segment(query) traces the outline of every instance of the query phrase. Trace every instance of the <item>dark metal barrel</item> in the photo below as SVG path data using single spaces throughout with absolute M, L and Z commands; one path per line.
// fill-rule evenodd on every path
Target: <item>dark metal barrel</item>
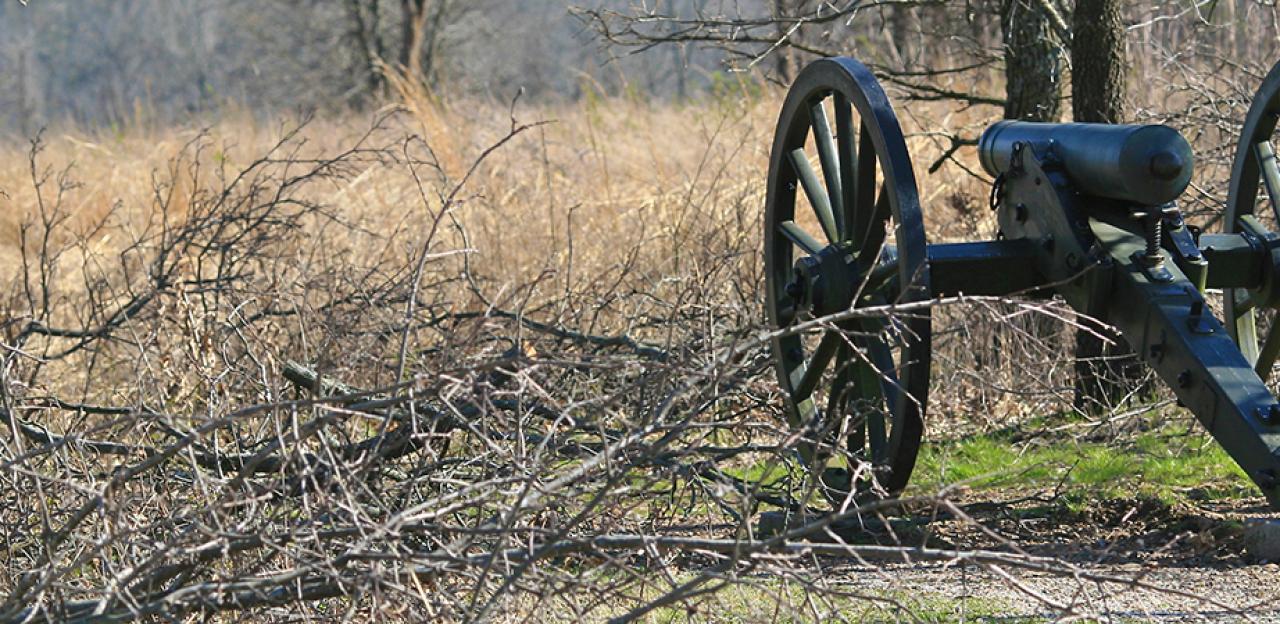
M 980 161 L 985 170 L 993 176 L 1004 173 L 1009 169 L 1015 144 L 1021 143 L 1032 148 L 1043 158 L 1049 150 L 1062 163 L 1071 182 L 1084 194 L 1134 202 L 1143 205 L 1160 205 L 1176 199 L 1189 185 L 1193 169 L 1191 146 L 1177 130 L 1163 125 L 1125 125 L 1078 123 L 1049 123 L 1002 121 L 988 127 L 979 141 Z

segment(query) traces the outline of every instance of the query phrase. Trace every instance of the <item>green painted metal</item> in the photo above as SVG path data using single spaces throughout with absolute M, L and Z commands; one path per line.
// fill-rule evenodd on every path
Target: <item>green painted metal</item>
M 796 322 L 857 307 L 921 301 L 930 294 L 923 220 L 912 165 L 897 118 L 870 70 L 852 59 L 826 59 L 815 62 L 801 72 L 783 104 L 771 153 L 765 221 L 766 312 L 773 327 L 785 329 Z M 780 333 L 771 343 L 779 384 L 788 398 L 789 421 L 801 436 L 798 446 L 803 463 L 821 482 L 830 501 L 839 506 L 854 491 L 900 492 L 914 465 L 922 433 L 930 363 L 930 317 L 927 310 L 891 327 L 884 319 L 863 319 L 832 324 L 811 335 Z M 857 477 L 827 461 L 842 452 L 845 466 L 872 467 Z M 810 210 L 823 234 L 807 231 L 797 215 Z M 843 450 L 836 440 L 840 431 L 848 431 Z M 820 173 L 810 161 L 815 152 Z
M 958 295 L 1060 296 L 1074 309 L 1116 327 L 1138 354 L 1246 472 L 1275 508 L 1280 509 L 1280 404 L 1265 382 L 1280 357 L 1280 316 L 1261 332 L 1259 310 L 1280 310 L 1280 237 L 1253 214 L 1262 190 L 1280 224 L 1280 167 L 1271 143 L 1280 115 L 1280 63 L 1268 75 L 1248 116 L 1233 171 L 1223 233 L 1199 235 L 1186 225 L 1172 200 L 1185 188 L 1193 164 L 1185 140 L 1169 127 L 997 123 L 981 140 L 981 161 L 997 179 L 993 197 L 1000 237 L 993 241 L 925 245 L 917 194 L 897 122 L 869 72 L 849 58 L 820 61 L 802 74 L 784 109 L 771 167 L 766 248 L 770 319 L 785 328 L 801 313 L 821 316 L 853 307 Z M 819 448 L 835 449 L 835 414 L 848 418 L 846 448 L 872 461 L 891 493 L 906 485 L 918 446 L 927 387 L 929 319 L 906 319 L 924 330 L 905 349 L 888 338 L 896 327 L 886 319 L 850 319 L 830 328 L 805 351 L 798 337 L 782 337 L 773 345 L 781 382 L 792 399 L 794 423 L 816 432 L 807 458 L 828 487 L 851 489 L 849 474 L 831 480 Z M 802 189 L 828 241 L 819 241 L 793 222 L 796 189 Z M 1204 296 L 1217 288 L 1224 293 L 1225 320 L 1214 317 Z M 823 176 L 812 170 L 804 146 L 811 132 Z M 824 105 L 829 100 L 835 113 L 834 135 Z M 794 248 L 807 254 L 791 265 Z M 819 412 L 818 396 L 826 396 L 826 410 Z
M 1236 288 L 1255 289 L 1261 288 L 1265 266 L 1265 255 L 1262 249 L 1240 234 L 1202 234 L 1198 242 L 1199 248 L 1208 264 L 1206 287 L 1212 289 Z
M 1035 265 L 1047 285 L 1075 308 L 1118 328 L 1135 351 L 1166 383 L 1262 490 L 1273 506 L 1280 508 L 1280 406 L 1255 368 L 1255 360 L 1269 366 L 1280 351 L 1280 340 L 1264 343 L 1260 360 L 1242 351 L 1219 320 L 1212 316 L 1201 292 L 1204 285 L 1251 290 L 1264 303 L 1269 302 L 1272 275 L 1280 275 L 1273 251 L 1280 247 L 1251 217 L 1245 217 L 1246 233 L 1202 237 L 1197 248 L 1176 245 L 1181 225 L 1160 240 L 1158 271 L 1146 259 L 1149 231 L 1106 198 L 1082 196 L 1066 175 L 1038 157 L 1033 145 L 1020 150 L 1015 166 L 1006 171 L 997 215 L 1004 235 L 1014 241 L 1024 241 L 1035 257 Z M 935 292 L 949 292 L 954 273 L 936 269 L 932 274 Z M 1013 271 L 1026 257 L 1008 257 L 993 262 L 1007 265 L 992 272 Z M 1203 283 L 1188 278 L 1184 266 L 1202 272 Z M 938 256 L 958 265 L 959 249 Z
M 938 297 L 951 297 L 961 295 L 984 296 L 1032 295 L 1047 283 L 1035 266 L 1036 250 L 1033 243 L 1026 239 L 941 244 L 929 244 L 928 250 L 933 296 Z
M 1260 488 L 1272 506 L 1280 509 L 1280 456 L 1280 419 L 1274 418 L 1280 406 L 1222 324 L 1209 311 L 1201 295 L 1176 266 L 1170 268 L 1176 278 L 1170 283 L 1153 283 L 1133 261 L 1124 260 L 1143 246 L 1142 238 L 1100 221 L 1091 220 L 1092 230 L 1116 261 L 1110 269 L 1111 286 L 1104 320 L 1120 329 L 1132 346 Z

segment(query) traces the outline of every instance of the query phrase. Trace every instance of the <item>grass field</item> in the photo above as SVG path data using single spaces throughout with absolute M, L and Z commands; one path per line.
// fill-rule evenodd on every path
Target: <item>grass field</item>
M 841 613 L 848 619 L 958 621 L 1022 611 L 1016 597 L 895 587 L 895 573 L 835 558 L 671 549 L 589 550 L 591 535 L 744 537 L 761 513 L 817 501 L 798 466 L 766 349 L 753 341 L 762 329 L 761 226 L 769 147 L 782 92 L 759 83 L 726 81 L 707 97 L 681 104 L 603 95 L 559 106 L 440 101 L 402 85 L 402 103 L 374 113 L 304 120 L 230 115 L 201 127 L 50 128 L 33 146 L 13 139 L 0 147 L 0 268 L 4 266 L 7 408 L 28 434 L 14 437 L 6 459 L 4 613 L 54 619 L 88 612 L 174 614 L 246 608 L 263 617 L 281 616 L 272 596 L 314 591 L 294 615 L 333 617 L 393 612 L 403 619 L 480 617 L 599 619 L 630 613 L 654 621 L 810 621 Z M 873 536 L 880 543 L 983 549 L 1023 545 L 1035 554 L 1087 560 L 1100 534 L 1137 552 L 1144 539 L 1176 543 L 1169 556 L 1201 556 L 1207 539 L 1239 552 L 1234 512 L 1257 505 L 1257 494 L 1216 444 L 1172 406 L 1088 419 L 1070 411 L 1070 332 L 1040 313 L 1070 316 L 1060 304 L 987 302 L 936 309 L 933 384 L 926 440 L 898 536 Z M 914 102 L 904 119 L 932 242 L 990 238 L 995 228 L 971 149 L 930 173 L 952 134 L 975 135 L 997 111 Z M 345 386 L 296 379 L 296 361 Z M 977 520 L 927 522 L 957 504 Z M 580 539 L 522 563 L 520 551 Z M 1196 524 L 1212 513 L 1229 525 Z

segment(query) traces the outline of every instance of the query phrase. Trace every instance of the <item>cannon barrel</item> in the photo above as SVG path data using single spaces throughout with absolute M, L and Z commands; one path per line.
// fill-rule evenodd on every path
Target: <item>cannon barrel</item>
M 1008 171 L 1016 145 L 1020 143 L 1033 149 L 1043 157 L 1049 152 L 1061 162 L 1069 179 L 1083 194 L 1149 205 L 1160 205 L 1176 199 L 1189 184 L 1193 169 L 1191 146 L 1177 130 L 1163 125 L 1124 125 L 1081 123 L 1047 123 L 1012 121 L 1001 121 L 989 127 L 978 142 L 981 165 L 994 177 Z

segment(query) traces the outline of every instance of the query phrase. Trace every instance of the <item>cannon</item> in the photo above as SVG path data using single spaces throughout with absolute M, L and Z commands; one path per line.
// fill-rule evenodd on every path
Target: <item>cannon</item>
M 1280 308 L 1280 236 L 1254 212 L 1266 203 L 1280 224 L 1280 172 L 1271 140 L 1280 117 L 1280 63 L 1268 73 L 1249 110 L 1235 154 L 1221 233 L 1203 233 L 1185 223 L 1176 203 L 1192 178 L 1193 150 L 1177 130 L 1159 125 L 999 122 L 988 128 L 978 143 L 981 165 L 994 179 L 990 197 L 1000 231 L 996 240 L 941 244 L 927 243 L 920 197 L 903 134 L 890 102 L 870 70 L 852 58 L 829 58 L 812 62 L 798 75 L 783 103 L 771 152 L 764 228 L 765 298 L 773 361 L 792 426 L 802 433 L 800 455 L 833 502 L 866 492 L 893 494 L 907 486 L 922 440 L 929 391 L 932 302 L 954 296 L 1059 296 L 1075 310 L 1117 328 L 1135 352 L 1249 476 L 1274 508 L 1280 509 L 1280 403 L 1266 383 L 1280 354 L 1280 315 L 1261 313 Z M 1222 318 L 1218 318 L 1204 299 L 1207 292 L 1222 292 Z M 869 308 L 889 313 L 858 313 Z

